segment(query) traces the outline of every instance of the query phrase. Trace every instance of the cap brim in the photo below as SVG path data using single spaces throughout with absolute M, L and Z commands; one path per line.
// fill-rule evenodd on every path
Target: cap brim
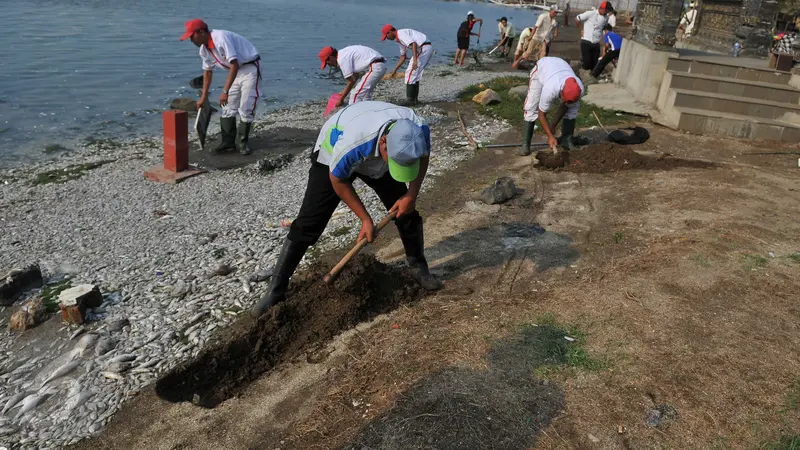
M 186 32 L 181 36 L 180 41 L 183 41 L 190 38 L 194 32 L 188 31 L 190 32 Z
M 390 176 L 398 182 L 407 183 L 416 179 L 419 173 L 420 160 L 416 160 L 413 164 L 406 166 L 401 165 L 390 158 L 388 158 L 388 164 Z
M 381 39 L 382 41 L 387 39 L 387 35 L 385 34 L 383 34 Z
M 320 69 L 322 69 L 326 68 L 327 64 L 327 61 L 322 61 Z

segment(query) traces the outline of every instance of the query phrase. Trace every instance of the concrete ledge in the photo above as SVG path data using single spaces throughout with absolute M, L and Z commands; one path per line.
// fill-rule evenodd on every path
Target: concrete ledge
M 675 108 L 680 117 L 678 127 L 681 130 L 696 134 L 720 136 L 754 140 L 769 140 L 787 142 L 800 142 L 800 125 L 795 125 L 768 119 L 759 119 L 710 111 L 706 111 L 687 108 Z
M 646 104 L 655 105 L 658 99 L 663 78 L 670 58 L 677 58 L 677 53 L 653 50 L 642 44 L 628 39 L 624 39 L 617 69 L 615 71 L 615 83 L 624 88 L 634 95 L 635 99 Z

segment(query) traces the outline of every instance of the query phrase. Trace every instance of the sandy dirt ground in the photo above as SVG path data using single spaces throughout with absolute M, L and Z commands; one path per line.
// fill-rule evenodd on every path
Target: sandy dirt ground
M 755 155 L 751 153 L 792 150 L 768 145 L 688 135 L 643 123 L 652 133 L 649 142 L 633 147 L 646 161 L 633 167 L 593 157 L 598 170 L 542 170 L 512 149 L 483 151 L 440 179 L 418 205 L 425 219 L 426 251 L 432 268 L 445 282 L 444 290 L 400 305 L 329 340 L 299 349 L 214 408 L 167 402 L 152 389 L 131 401 L 99 437 L 78 444 L 75 448 L 230 449 L 361 449 L 778 448 L 800 432 L 800 190 L 797 155 Z M 502 206 L 477 202 L 480 191 L 503 175 L 514 179 L 520 193 Z M 402 247 L 394 231 L 387 231 L 373 250 L 380 261 L 402 260 Z M 503 136 L 503 142 L 520 142 L 518 130 Z M 612 151 L 606 146 L 592 146 L 590 152 Z

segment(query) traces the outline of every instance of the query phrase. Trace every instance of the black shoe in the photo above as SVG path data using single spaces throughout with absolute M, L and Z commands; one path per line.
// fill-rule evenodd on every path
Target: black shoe
M 254 306 L 251 310 L 251 315 L 255 318 L 259 317 L 269 310 L 272 306 L 285 300 L 290 279 L 303 257 L 309 245 L 296 243 L 291 241 L 287 238 L 284 242 L 281 252 L 276 263 L 275 270 L 269 285 L 268 292 Z
M 248 155 L 252 153 L 252 151 L 248 145 L 249 139 L 249 135 L 252 127 L 252 123 L 244 122 L 240 122 L 238 127 L 238 131 L 236 137 L 236 147 L 239 152 L 244 155 Z
M 531 142 L 535 127 L 535 122 L 524 121 L 523 135 L 523 139 L 522 146 L 519 150 L 519 155 L 524 156 L 530 155 L 532 151 L 531 148 Z
M 236 126 L 236 118 L 234 117 L 227 118 L 220 117 L 221 141 L 217 147 L 213 149 L 213 152 L 218 153 L 237 148 L 236 147 L 236 137 L 237 133 Z

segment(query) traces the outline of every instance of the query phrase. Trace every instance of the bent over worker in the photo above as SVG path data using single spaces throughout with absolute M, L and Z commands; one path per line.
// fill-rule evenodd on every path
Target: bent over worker
M 574 133 L 579 107 L 579 100 L 584 91 L 583 85 L 567 62 L 559 57 L 546 57 L 539 60 L 531 72 L 528 92 L 524 105 L 524 120 L 523 143 L 519 154 L 525 156 L 531 153 L 530 143 L 533 135 L 535 122 L 538 118 L 541 127 L 547 136 L 549 147 L 553 148 L 559 145 L 568 149 L 573 149 L 572 137 Z M 557 140 L 554 135 L 556 127 L 563 117 L 562 136 Z M 551 121 L 547 118 L 546 114 L 555 103 L 560 104 Z
M 438 290 L 442 284 L 430 273 L 424 254 L 423 223 L 420 215 L 415 208 L 416 200 L 426 174 L 430 152 L 430 129 L 411 109 L 383 102 L 363 101 L 344 108 L 329 118 L 324 125 L 313 149 L 312 162 L 305 194 L 299 214 L 293 222 L 278 259 L 268 292 L 252 309 L 252 316 L 260 316 L 272 306 L 284 300 L 290 279 L 309 246 L 317 242 L 338 205 L 342 200 L 362 222 L 357 239 L 372 242 L 376 234 L 375 225 L 352 184 L 357 177 L 374 190 L 388 211 L 396 213 L 395 221 L 412 275 L 425 290 Z
M 254 119 L 259 96 L 260 68 L 260 57 L 257 50 L 247 39 L 233 32 L 222 30 L 209 30 L 207 24 L 198 18 L 185 22 L 185 32 L 179 40 L 190 39 L 199 48 L 204 72 L 201 98 L 197 103 L 198 110 L 207 101 L 213 74 L 213 69 L 218 66 L 229 72 L 219 99 L 222 109 L 220 121 L 222 140 L 219 146 L 214 149 L 215 153 L 235 148 L 243 154 L 252 153 L 248 145 L 250 132 Z M 240 120 L 237 132 L 237 115 Z
M 400 50 L 400 58 L 390 77 L 394 76 L 407 59 L 407 53 L 410 48 L 412 55 L 411 60 L 406 69 L 404 78 L 406 86 L 406 91 L 407 101 L 409 105 L 416 105 L 418 101 L 420 86 L 419 84 L 425 68 L 428 64 L 434 52 L 431 43 L 423 33 L 410 29 L 403 29 L 397 30 L 390 24 L 385 24 L 381 31 L 383 40 L 387 39 L 396 41 Z
M 377 84 L 386 72 L 385 59 L 380 53 L 373 49 L 362 45 L 353 45 L 338 50 L 329 46 L 322 49 L 318 56 L 321 61 L 321 70 L 328 66 L 340 69 L 347 83 L 345 87 L 340 94 L 340 98 L 336 105 L 341 106 L 349 94 L 349 104 L 353 104 L 359 101 L 371 100 L 373 92 Z M 363 74 L 359 80 L 358 74 Z

